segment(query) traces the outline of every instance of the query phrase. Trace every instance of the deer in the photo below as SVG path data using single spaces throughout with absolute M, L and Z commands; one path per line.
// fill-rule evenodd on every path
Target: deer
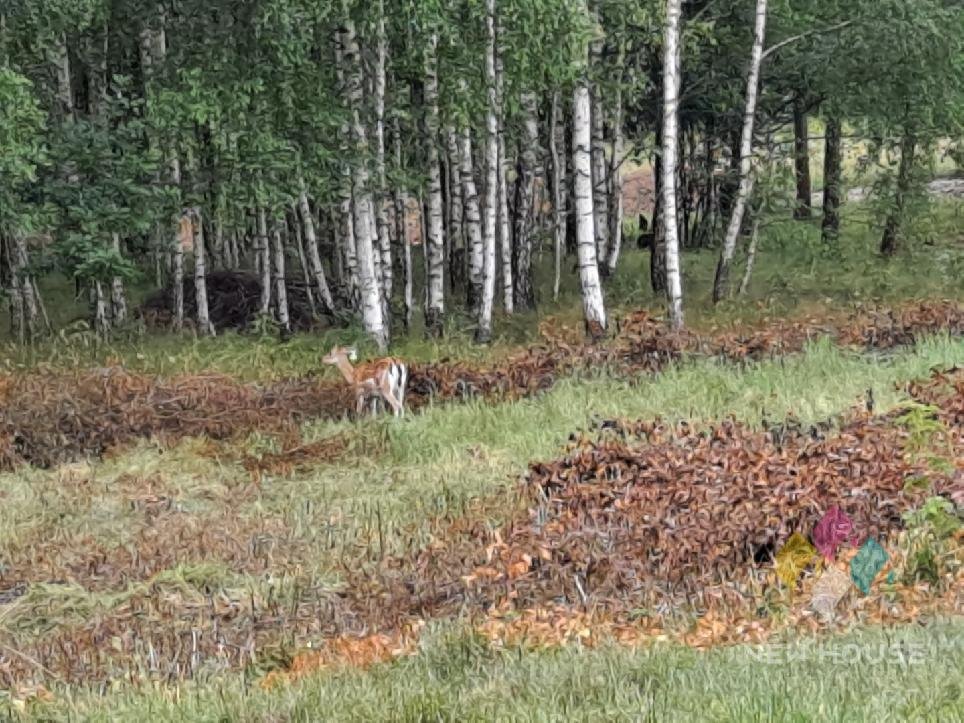
M 322 362 L 336 367 L 353 390 L 356 396 L 356 413 L 360 416 L 364 409 L 366 399 L 372 399 L 372 417 L 376 412 L 376 406 L 380 397 L 391 406 L 395 417 L 404 417 L 404 397 L 408 374 L 408 366 L 396 358 L 388 357 L 355 366 L 351 363 L 357 361 L 357 348 L 336 346 L 322 358 Z

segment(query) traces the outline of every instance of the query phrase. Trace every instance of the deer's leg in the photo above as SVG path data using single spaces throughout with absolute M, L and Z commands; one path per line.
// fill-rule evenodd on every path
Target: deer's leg
M 396 397 L 391 377 L 386 377 L 380 384 L 380 389 L 382 396 L 392 408 L 394 416 L 397 417 L 401 416 L 401 405 Z
M 365 396 L 363 392 L 358 392 L 356 398 L 356 416 L 360 418 L 364 410 L 365 402 Z

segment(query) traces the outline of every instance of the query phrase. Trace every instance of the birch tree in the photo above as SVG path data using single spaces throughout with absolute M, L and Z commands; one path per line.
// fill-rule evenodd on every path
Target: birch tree
M 42 145 L 43 115 L 28 79 L 3 65 L 4 58 L 0 56 L 0 244 L 4 248 L 0 265 L 5 261 L 8 271 L 9 286 L 6 290 L 10 303 L 14 334 L 18 342 L 34 341 L 39 331 L 38 309 L 42 309 L 42 301 L 29 268 L 29 252 L 23 230 L 34 223 L 38 214 L 26 201 L 39 165 L 46 160 Z
M 535 309 L 535 298 L 532 275 L 532 229 L 534 214 L 535 193 L 534 188 L 538 158 L 539 138 L 535 97 L 530 91 L 522 96 L 522 105 L 524 116 L 524 137 L 517 168 L 513 249 L 514 283 L 514 307 L 523 311 Z
M 359 276 L 355 222 L 353 192 L 354 177 L 351 163 L 347 157 L 340 164 L 341 174 L 337 212 L 338 224 L 336 231 L 336 246 L 346 273 L 348 291 L 352 306 L 357 308 L 360 302 L 361 284 Z M 347 42 L 344 31 L 340 29 L 335 34 L 335 61 L 337 84 L 346 98 L 351 95 L 346 67 L 345 47 Z M 339 136 L 347 146 L 346 151 L 353 150 L 353 126 L 347 118 L 340 126 Z M 357 95 L 357 101 L 361 96 L 360 77 Z M 349 117 L 354 111 L 350 107 L 348 111 Z M 347 14 L 347 6 L 343 9 Z
M 272 266 L 278 322 L 283 332 L 290 332 L 291 328 L 290 321 L 290 315 L 287 296 L 285 247 L 280 224 L 276 222 L 272 235 L 273 242 L 272 247 L 273 262 Z
M 327 280 L 318 247 L 318 240 L 313 216 L 311 212 L 307 191 L 303 180 L 300 181 L 301 188 L 298 198 L 298 209 L 305 239 L 307 258 L 310 265 L 312 276 L 318 295 L 328 312 L 334 311 L 334 301 Z
M 598 264 L 608 273 L 607 257 L 609 252 L 609 210 L 608 185 L 604 130 L 605 114 L 605 106 L 602 82 L 598 80 L 591 85 L 591 150 L 592 184 L 594 219 L 594 231 Z M 604 43 L 604 33 L 597 8 L 593 10 L 594 37 L 590 44 L 590 71 L 600 75 Z
M 665 261 L 670 323 L 673 329 L 682 329 L 684 322 L 682 299 L 682 284 L 680 263 L 677 206 L 677 176 L 678 126 L 680 74 L 680 28 L 681 0 L 667 0 L 664 35 L 662 87 L 663 85 L 661 177 L 661 219 L 665 241 Z
M 391 245 L 386 206 L 388 199 L 385 152 L 385 111 L 387 43 L 384 0 L 378 0 L 377 7 L 376 36 L 376 57 L 374 74 L 376 159 L 375 164 L 376 180 L 375 211 L 380 252 L 380 264 L 384 321 L 387 326 L 391 321 L 391 301 L 393 290 L 393 269 L 391 253 Z
M 411 250 L 411 245 L 407 232 L 406 209 L 406 195 L 397 182 L 392 193 L 396 240 L 402 255 L 403 284 L 404 325 L 407 332 L 410 329 L 414 305 L 413 294 L 413 274 Z M 402 143 L 398 117 L 394 115 L 393 120 L 394 152 L 396 169 L 401 170 L 402 166 Z
M 198 330 L 202 335 L 215 336 L 215 329 L 210 318 L 208 302 L 206 270 L 206 254 L 204 230 L 200 208 L 194 208 L 192 214 L 192 224 L 194 231 L 193 247 L 195 264 L 194 273 L 196 307 Z
M 425 106 L 425 137 L 428 171 L 428 196 L 427 235 L 425 251 L 427 260 L 427 302 L 425 316 L 426 334 L 434 338 L 442 335 L 445 309 L 444 302 L 445 258 L 445 235 L 441 170 L 438 147 L 439 125 L 437 58 L 438 34 L 432 31 L 428 37 L 425 49 L 424 84 Z
M 257 208 L 256 233 L 256 263 L 260 278 L 260 304 L 259 311 L 262 316 L 269 316 L 271 307 L 271 268 L 267 219 L 267 212 L 263 205 Z
M 506 171 L 505 112 L 505 87 L 504 61 L 505 49 L 503 45 L 504 30 L 497 14 L 496 21 L 495 67 L 496 113 L 498 125 L 498 154 L 497 195 L 498 210 L 497 214 L 498 236 L 501 256 L 502 274 L 503 308 L 507 314 L 512 314 L 514 309 L 514 298 L 512 264 L 512 239 L 510 232 Z
M 461 159 L 458 137 L 454 127 L 450 125 L 445 128 L 446 169 L 446 182 L 448 190 L 447 203 L 447 222 L 446 229 L 447 251 L 446 255 L 449 265 L 449 283 L 454 297 L 454 290 L 463 280 L 465 269 L 465 248 L 464 219 L 466 203 L 462 194 Z
M 608 197 L 610 204 L 608 219 L 608 238 L 609 248 L 606 260 L 609 274 L 615 272 L 621 251 L 623 230 L 623 196 L 622 165 L 624 158 L 623 105 L 622 92 L 622 65 L 624 61 L 624 52 L 621 43 L 617 59 L 619 75 L 613 94 L 611 119 L 612 133 L 612 151 L 608 173 Z
M 483 277 L 484 249 L 479 197 L 474 175 L 471 133 L 469 127 L 465 126 L 461 132 L 460 152 L 462 195 L 465 207 L 464 217 L 466 234 L 468 243 L 468 267 L 467 304 L 471 312 L 477 312 L 482 295 Z
M 485 71 L 486 90 L 488 103 L 486 113 L 486 172 L 483 237 L 482 294 L 479 306 L 479 317 L 475 340 L 480 343 L 489 343 L 492 336 L 492 315 L 495 295 L 496 267 L 495 263 L 498 214 L 500 162 L 499 155 L 499 104 L 497 88 L 496 59 L 496 35 L 495 26 L 496 0 L 486 0 L 485 23 L 486 30 Z
M 739 184 L 727 228 L 714 282 L 713 299 L 715 303 L 729 295 L 729 271 L 743 223 L 744 212 L 753 185 L 752 170 L 753 135 L 767 15 L 767 0 L 756 0 L 754 35 L 747 81 L 746 98 L 739 153 Z
M 572 140 L 573 156 L 573 190 L 576 225 L 578 263 L 587 335 L 595 339 L 603 336 L 607 326 L 607 320 L 597 262 L 593 199 L 591 108 L 590 91 L 586 80 L 577 83 L 573 95 L 573 136 Z
M 560 290 L 562 259 L 565 230 L 565 209 L 563 203 L 563 179 L 565 171 L 564 165 L 559 148 L 559 94 L 556 90 L 552 95 L 550 112 L 549 131 L 549 148 L 551 163 L 551 181 L 553 241 L 554 256 L 553 261 L 554 274 L 553 281 L 553 301 L 558 300 Z
M 388 333 L 384 322 L 381 286 L 376 270 L 374 245 L 375 237 L 374 220 L 371 216 L 372 208 L 370 182 L 366 161 L 369 147 L 367 131 L 362 119 L 363 77 L 362 63 L 353 22 L 349 17 L 347 3 L 343 3 L 343 11 L 346 18 L 342 35 L 342 49 L 350 117 L 350 129 L 355 162 L 352 171 L 353 226 L 354 230 L 358 279 L 361 295 L 362 318 L 365 329 L 380 351 L 385 351 L 388 343 Z

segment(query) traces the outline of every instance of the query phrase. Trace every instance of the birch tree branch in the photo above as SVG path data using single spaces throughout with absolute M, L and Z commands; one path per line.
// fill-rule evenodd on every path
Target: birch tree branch
M 765 59 L 778 50 L 785 46 L 814 35 L 830 33 L 844 28 L 853 24 L 853 21 L 848 20 L 829 27 L 814 29 L 783 40 L 777 43 L 764 51 L 761 59 Z

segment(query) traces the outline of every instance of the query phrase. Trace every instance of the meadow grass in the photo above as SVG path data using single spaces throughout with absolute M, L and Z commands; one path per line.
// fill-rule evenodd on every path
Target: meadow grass
M 964 707 L 964 621 L 936 620 L 925 626 L 856 630 L 839 637 L 797 639 L 791 646 L 764 651 L 747 645 L 701 651 L 665 644 L 637 650 L 610 645 L 589 649 L 576 646 L 532 652 L 515 649 L 494 649 L 483 639 L 451 625 L 437 627 L 424 638 L 416 655 L 364 671 L 347 670 L 325 673 L 268 692 L 250 684 L 240 675 L 165 689 L 115 692 L 107 699 L 77 693 L 35 710 L 46 719 L 189 721 L 492 721 L 650 720 L 709 721 L 835 720 L 858 721 L 959 721 Z

